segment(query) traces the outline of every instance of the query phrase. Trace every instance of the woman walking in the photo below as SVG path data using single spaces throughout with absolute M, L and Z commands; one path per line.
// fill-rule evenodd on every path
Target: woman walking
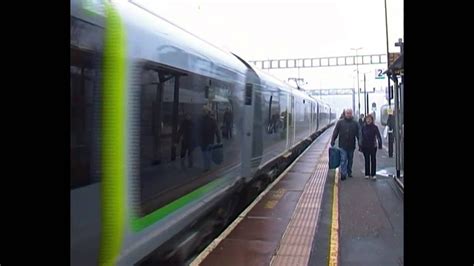
M 382 140 L 381 135 L 377 126 L 373 122 L 373 116 L 369 114 L 365 118 L 365 123 L 361 130 L 361 135 L 362 135 L 360 139 L 362 140 L 360 150 L 363 152 L 365 160 L 365 178 L 368 179 L 370 178 L 376 180 L 376 162 L 377 142 L 378 140 L 378 148 L 382 150 Z

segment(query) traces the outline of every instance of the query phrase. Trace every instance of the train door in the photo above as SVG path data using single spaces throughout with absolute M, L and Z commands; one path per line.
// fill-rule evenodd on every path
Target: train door
M 259 166 L 262 159 L 263 151 L 263 138 L 265 129 L 264 116 L 264 112 L 263 112 L 265 108 L 262 109 L 264 102 L 262 91 L 262 86 L 259 81 L 258 83 L 254 84 L 254 88 L 253 91 L 254 95 L 253 110 L 253 127 L 252 150 L 251 166 L 253 170 Z
M 262 117 L 260 105 L 258 105 L 261 101 L 256 92 L 259 88 L 259 78 L 253 70 L 248 70 L 247 75 L 244 95 L 243 120 L 243 136 L 241 158 L 241 170 L 242 176 L 249 180 L 253 175 L 253 173 L 258 166 L 257 161 L 259 157 L 261 160 L 262 148 L 262 142 L 263 126 L 261 121 Z M 260 124 L 260 128 L 256 127 Z
M 106 124 L 101 113 L 103 106 L 102 98 L 104 94 L 105 60 L 103 47 L 105 42 L 104 36 L 105 32 L 102 26 L 87 22 L 71 14 L 70 21 L 70 112 L 70 215 L 70 265 L 91 265 L 99 261 L 101 223 L 103 210 L 102 208 L 101 189 L 103 182 L 103 173 L 99 158 L 103 152 L 101 141 L 101 135 L 105 132 L 103 124 Z

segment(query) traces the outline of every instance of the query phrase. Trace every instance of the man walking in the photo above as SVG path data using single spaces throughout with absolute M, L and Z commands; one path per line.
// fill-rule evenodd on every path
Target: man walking
M 335 127 L 332 137 L 331 142 L 331 146 L 335 146 L 335 141 L 339 136 L 339 147 L 341 151 L 341 162 L 340 166 L 341 176 L 341 180 L 345 180 L 347 176 L 352 177 L 352 170 L 353 158 L 355 147 L 355 138 L 360 146 L 359 137 L 360 131 L 358 122 L 353 119 L 353 110 L 349 108 L 344 111 L 344 118 L 338 121 Z

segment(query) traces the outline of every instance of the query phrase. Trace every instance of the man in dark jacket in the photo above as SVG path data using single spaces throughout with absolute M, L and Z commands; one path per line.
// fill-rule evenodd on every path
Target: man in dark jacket
M 214 142 L 215 135 L 217 139 L 217 143 L 220 143 L 220 135 L 218 130 L 218 126 L 216 120 L 211 116 L 211 112 L 209 108 L 205 107 L 203 110 L 204 113 L 201 122 L 201 149 L 203 154 L 204 166 L 204 171 L 210 170 L 211 164 L 211 153 Z
M 353 118 L 352 109 L 345 109 L 344 119 L 339 120 L 336 125 L 332 137 L 331 142 L 331 146 L 335 146 L 335 141 L 339 136 L 339 147 L 341 151 L 341 162 L 340 166 L 341 174 L 341 180 L 345 180 L 347 176 L 352 177 L 352 172 L 353 156 L 355 148 L 355 140 L 356 138 L 359 144 L 359 139 L 360 131 L 359 124 Z

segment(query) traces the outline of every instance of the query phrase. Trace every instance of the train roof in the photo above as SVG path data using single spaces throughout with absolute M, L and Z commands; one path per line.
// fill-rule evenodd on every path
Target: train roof
M 133 59 L 151 61 L 170 66 L 174 68 L 218 79 L 227 80 L 238 80 L 238 76 L 244 76 L 247 70 L 246 66 L 232 54 L 204 40 L 167 20 L 150 10 L 131 1 L 114 1 L 113 5 L 120 15 L 124 23 L 123 27 L 127 41 L 126 45 L 127 57 Z M 87 4 L 92 1 L 71 0 L 71 15 L 76 16 L 89 22 L 103 24 L 104 16 L 104 5 L 96 2 L 92 4 Z
M 129 58 L 156 62 L 176 68 L 214 78 L 229 81 L 241 80 L 247 71 L 247 66 L 231 53 L 220 48 L 208 42 L 163 18 L 149 9 L 131 1 L 114 1 L 114 6 L 118 11 L 125 23 L 124 28 L 127 39 L 127 50 Z M 104 5 L 93 1 L 71 0 L 71 14 L 95 24 L 104 27 Z M 262 81 L 301 97 L 322 103 L 321 101 L 313 97 L 291 85 L 247 63 L 255 71 Z
M 162 63 L 177 68 L 219 79 L 231 81 L 239 79 L 235 75 L 245 75 L 247 68 L 244 64 L 229 52 L 219 48 L 162 18 L 158 15 L 147 9 L 129 2 L 118 5 L 118 9 L 123 13 L 125 19 L 128 23 L 128 27 L 129 34 L 133 35 L 130 39 L 130 45 L 139 47 L 139 51 L 131 51 L 135 57 Z
M 305 92 L 300 90 L 296 87 L 287 83 L 268 73 L 254 66 L 252 66 L 252 68 L 263 81 L 279 88 L 286 91 L 303 98 L 310 99 L 317 101 L 317 100 L 313 98 Z
M 320 99 L 318 99 L 313 96 L 310 96 L 313 98 L 321 104 L 325 105 L 329 107 L 330 107 L 330 104 Z

